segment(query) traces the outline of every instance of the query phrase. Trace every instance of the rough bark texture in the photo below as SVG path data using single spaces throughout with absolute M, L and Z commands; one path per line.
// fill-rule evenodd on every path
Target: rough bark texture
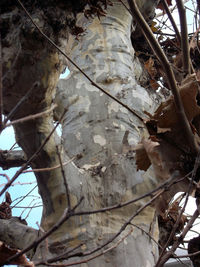
M 61 80 L 56 89 L 55 101 L 58 105 L 55 115 L 58 119 L 66 107 L 68 110 L 62 122 L 63 129 L 61 141 L 55 133 L 48 143 L 32 164 L 33 168 L 51 167 L 59 164 L 56 148 L 56 144 L 61 148 L 63 161 L 81 153 L 82 158 L 66 166 L 65 171 L 70 191 L 70 199 L 73 207 L 83 195 L 85 199 L 78 210 L 92 210 L 127 201 L 151 190 L 159 183 L 150 171 L 145 174 L 136 170 L 134 155 L 131 146 L 137 144 L 145 130 L 144 126 L 139 119 L 91 85 L 88 81 L 74 66 L 70 65 L 70 77 L 66 80 Z M 154 109 L 153 96 L 137 83 L 142 73 L 142 69 L 135 57 L 130 39 L 131 25 L 132 18 L 128 11 L 117 1 L 112 0 L 114 6 L 108 6 L 107 15 L 100 19 L 96 18 L 87 20 L 81 13 L 78 17 L 77 25 L 86 28 L 85 32 L 80 37 L 69 36 L 66 27 L 58 36 L 54 31 L 50 31 L 50 37 L 68 52 L 73 60 L 97 83 L 119 99 L 131 107 L 140 115 L 144 117 L 144 109 L 151 113 Z M 48 45 L 32 25 L 16 7 L 9 16 L 9 22 L 13 29 L 6 37 L 3 50 L 5 79 L 4 84 L 4 101 L 5 105 L 4 113 L 8 114 L 19 100 L 35 82 L 39 84 L 27 101 L 18 111 L 13 118 L 18 118 L 41 111 L 51 104 L 59 74 L 63 67 L 63 60 L 55 49 Z M 110 212 L 88 216 L 73 217 L 48 238 L 48 251 L 39 247 L 33 256 L 32 260 L 39 260 L 45 257 L 57 256 L 65 251 L 83 243 L 79 251 L 85 252 L 96 248 L 117 233 L 121 227 L 132 215 L 135 211 L 145 203 L 146 199 L 127 207 Z M 157 246 L 145 233 L 135 227 L 131 235 L 112 251 L 81 266 L 153 266 L 157 258 Z M 47 231 L 57 222 L 62 215 L 67 206 L 66 192 L 60 169 L 47 172 L 36 173 L 37 180 L 44 207 L 42 219 L 42 228 Z M 51 115 L 20 124 L 15 127 L 17 140 L 28 158 L 35 152 L 49 134 L 53 126 L 53 119 Z M 149 207 L 134 219 L 133 223 L 138 225 L 157 239 L 158 233 L 154 207 Z M 42 28 L 46 30 L 44 15 L 41 9 L 35 9 L 32 15 Z M 15 12 L 21 16 L 16 27 L 13 23 Z M 66 16 L 59 7 L 56 13 Z M 127 143 L 122 142 L 128 130 Z M 15 38 L 18 45 L 12 46 Z M 21 248 L 21 245 L 16 243 L 16 247 Z M 8 244 L 12 241 L 4 239 Z
M 71 157 L 81 153 L 83 157 L 75 162 L 76 166 L 84 170 L 89 176 L 88 189 L 74 176 L 73 181 L 77 180 L 76 192 L 71 188 L 71 192 L 78 200 L 77 190 L 78 186 L 83 188 L 84 196 L 88 196 L 88 206 L 94 209 L 122 202 L 146 192 L 154 187 L 156 183 L 153 177 L 144 178 L 141 172 L 137 172 L 134 160 L 134 153 L 128 150 L 124 153 L 123 148 L 123 140 L 126 130 L 129 130 L 128 141 L 129 146 L 137 144 L 141 137 L 141 130 L 144 126 L 137 118 L 93 86 L 72 66 L 70 66 L 70 78 L 60 81 L 57 90 L 56 103 L 60 103 L 56 115 L 59 117 L 65 107 L 69 108 L 63 120 L 63 132 L 62 137 L 65 153 Z M 97 17 L 89 23 L 80 15 L 78 25 L 84 25 L 87 30 L 78 40 L 71 36 L 69 49 L 72 59 L 97 83 L 119 99 L 134 109 L 142 116 L 144 110 L 152 110 L 154 103 L 146 90 L 137 84 L 136 80 L 142 73 L 140 65 L 136 64 L 134 70 L 134 52 L 131 47 L 130 38 L 131 16 L 117 0 L 113 7 L 109 7 L 107 16 L 99 21 Z M 88 264 L 98 266 L 118 266 L 122 264 L 126 266 L 133 266 L 133 262 L 138 266 L 153 266 L 157 255 L 155 247 L 147 235 L 134 228 L 133 235 L 127 239 L 126 244 L 122 244 L 109 254 Z M 90 249 L 106 240 L 118 231 L 122 224 L 145 202 L 141 202 L 122 209 L 104 214 L 91 216 L 84 222 L 82 232 L 78 221 L 77 226 L 73 225 L 73 231 L 79 232 L 76 243 L 87 240 L 85 249 Z M 148 232 L 155 230 L 154 209 L 150 207 L 133 221 Z M 89 231 L 91 240 L 87 237 Z M 101 237 L 101 242 L 96 241 Z

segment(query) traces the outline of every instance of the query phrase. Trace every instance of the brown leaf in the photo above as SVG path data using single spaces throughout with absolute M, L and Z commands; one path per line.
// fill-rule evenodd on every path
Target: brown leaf
M 150 82 L 149 80 L 151 88 L 155 90 L 156 91 L 160 86 L 155 79 L 151 79 Z
M 193 119 L 193 118 L 200 114 L 200 107 L 197 102 L 198 88 L 199 84 L 194 75 L 191 75 L 185 79 L 179 89 L 181 98 L 182 100 L 186 115 L 190 123 Z M 166 102 L 162 103 L 161 104 L 156 111 L 154 115 L 154 119 L 158 121 L 158 122 L 157 126 L 161 128 L 170 128 L 176 124 L 179 125 L 179 120 L 177 115 L 177 111 L 175 106 L 173 97 L 170 97 Z
M 147 70 L 152 79 L 155 79 L 153 78 L 157 75 L 157 71 L 154 65 L 154 60 L 150 57 L 144 64 L 145 69 Z
M 11 248 L 6 245 L 2 242 L 0 240 L 0 266 L 2 266 L 4 262 L 12 256 L 19 252 L 20 252 L 20 250 Z M 10 262 L 9 265 L 13 264 L 20 265 L 27 267 L 34 267 L 34 263 L 30 261 L 27 260 L 25 255 L 22 255 L 15 260 Z
M 151 164 L 150 160 L 149 159 L 145 149 L 143 145 L 143 144 L 139 143 L 141 144 L 138 144 L 135 150 L 136 152 L 136 160 L 137 170 L 142 170 L 146 171 L 149 167 Z

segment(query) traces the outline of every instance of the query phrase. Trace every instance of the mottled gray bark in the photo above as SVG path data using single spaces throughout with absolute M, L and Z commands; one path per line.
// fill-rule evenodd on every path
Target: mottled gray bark
M 38 231 L 22 223 L 19 218 L 15 217 L 12 218 L 8 220 L 1 219 L 0 224 L 0 240 L 8 244 L 12 247 L 15 248 L 22 249 L 27 246 L 32 242 L 37 239 L 38 235 Z M 27 256 L 31 258 L 34 254 L 32 250 L 27 253 Z
M 27 160 L 25 155 L 23 151 L 21 150 L 17 150 L 13 151 L 9 150 L 0 150 L 0 165 L 2 168 L 3 169 L 8 169 L 13 167 L 17 167 L 23 165 L 26 161 Z
M 127 201 L 151 190 L 159 183 L 151 172 L 145 174 L 136 170 L 135 155 L 131 148 L 138 143 L 146 132 L 143 124 L 139 119 L 124 108 L 94 87 L 74 66 L 70 65 L 70 77 L 66 80 L 61 80 L 56 89 L 56 96 L 54 101 L 59 105 L 54 116 L 59 118 L 64 110 L 68 109 L 62 122 L 63 129 L 61 142 L 55 133 L 42 151 L 32 163 L 33 168 L 52 167 L 60 163 L 56 152 L 56 144 L 61 148 L 63 162 L 80 153 L 82 157 L 64 167 L 69 186 L 71 203 L 73 207 L 83 195 L 84 199 L 78 210 L 92 210 Z M 77 38 L 70 35 L 67 43 L 67 30 L 59 40 L 70 56 L 90 77 L 102 87 L 135 110 L 140 116 L 144 117 L 144 109 L 151 113 L 154 109 L 153 96 L 137 83 L 143 71 L 135 57 L 130 38 L 132 18 L 128 11 L 117 1 L 112 0 L 114 6 L 109 6 L 105 17 L 87 20 L 81 13 L 76 24 L 85 28 L 85 32 Z M 35 40 L 32 48 L 27 45 L 27 35 L 20 43 L 20 57 L 27 58 L 22 69 L 18 67 L 5 84 L 10 90 L 5 96 L 6 108 L 4 112 L 7 113 L 35 81 L 39 82 L 39 88 L 34 91 L 33 95 L 20 110 L 15 117 L 20 117 L 42 110 L 50 105 L 54 94 L 54 88 L 58 79 L 58 75 L 62 68 L 62 61 L 57 51 L 49 46 L 45 50 L 41 40 Z M 38 248 L 32 260 L 41 260 L 45 256 L 50 258 L 83 243 L 79 251 L 87 252 L 101 245 L 118 232 L 121 227 L 149 198 L 123 208 L 101 214 L 95 214 L 88 216 L 73 217 L 48 238 L 48 251 Z M 79 266 L 153 266 L 157 258 L 157 245 L 142 231 L 134 227 L 132 233 L 114 249 L 102 256 Z M 66 192 L 60 169 L 46 172 L 36 173 L 39 190 L 44 206 L 42 220 L 42 228 L 47 231 L 55 224 L 62 215 L 67 206 Z M 49 134 L 53 126 L 53 120 L 51 115 L 15 126 L 17 140 L 28 158 L 35 152 Z M 157 240 L 158 232 L 154 207 L 149 207 L 134 219 L 133 223 L 138 225 Z M 125 150 L 123 140 L 128 130 L 129 132 Z M 39 22 L 43 22 L 41 12 L 34 16 L 40 16 Z M 128 226 L 125 232 L 129 231 L 132 226 Z M 23 61 L 19 57 L 17 65 Z M 14 91 L 16 97 L 11 97 Z
M 71 193 L 78 198 L 77 189 L 83 187 L 84 196 L 88 199 L 87 207 L 99 209 L 98 208 L 123 202 L 135 197 L 152 189 L 157 183 L 154 177 L 144 178 L 143 173 L 137 171 L 134 160 L 134 154 L 130 147 L 136 145 L 140 139 L 144 126 L 138 118 L 90 84 L 76 68 L 70 65 L 70 75 L 68 79 L 60 81 L 57 88 L 56 103 L 60 104 L 56 114 L 58 118 L 66 106 L 68 110 L 63 120 L 63 131 L 62 138 L 65 152 L 70 157 L 81 153 L 83 157 L 75 162 L 76 166 L 88 174 L 88 188 L 84 188 L 78 179 L 73 176 L 73 181 L 77 184 L 75 193 L 71 187 Z M 134 56 L 134 51 L 131 45 L 130 38 L 131 16 L 118 1 L 114 1 L 114 6 L 108 8 L 108 13 L 105 18 L 95 19 L 90 22 L 86 21 L 83 16 L 79 16 L 79 25 L 83 25 L 88 30 L 77 40 L 71 36 L 69 49 L 71 57 L 81 68 L 88 75 L 102 87 L 135 110 L 139 115 L 144 116 L 143 110 L 153 111 L 154 102 L 148 92 L 138 84 L 137 80 L 142 73 L 141 66 L 135 62 L 135 69 L 133 68 Z M 115 250 L 88 264 L 88 266 L 121 266 L 153 266 L 157 256 L 156 247 L 147 235 L 134 228 L 133 233 L 124 244 L 119 245 Z M 84 222 L 82 234 L 79 221 L 74 227 L 78 233 L 75 239 L 87 241 L 83 249 L 90 249 L 105 241 L 119 230 L 121 226 L 145 201 L 141 201 L 134 205 L 104 214 L 98 214 L 90 217 Z M 148 208 L 133 221 L 148 232 L 156 228 L 153 208 Z M 129 131 L 128 140 L 128 148 L 126 152 L 123 151 L 123 139 L 126 131 Z M 97 243 L 99 235 L 103 241 Z M 87 237 L 90 231 L 91 240 Z

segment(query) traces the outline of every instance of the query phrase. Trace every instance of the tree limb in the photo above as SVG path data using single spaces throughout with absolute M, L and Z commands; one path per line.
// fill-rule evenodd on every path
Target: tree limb
M 0 167 L 4 170 L 14 167 L 18 167 L 24 165 L 22 164 L 26 163 L 27 159 L 23 151 L 21 150 L 0 150 Z
M 38 234 L 38 230 L 32 229 L 34 228 L 29 227 L 21 222 L 20 223 L 20 218 L 15 217 L 11 217 L 13 218 L 7 220 L 3 219 L 0 220 L 0 240 L 7 244 L 8 245 L 14 248 L 22 249 L 27 246 L 31 242 L 32 242 L 36 239 L 37 239 Z M 30 258 L 33 253 L 33 251 L 28 251 L 30 252 L 26 255 Z M 22 238 L 25 234 L 27 237 L 26 239 Z

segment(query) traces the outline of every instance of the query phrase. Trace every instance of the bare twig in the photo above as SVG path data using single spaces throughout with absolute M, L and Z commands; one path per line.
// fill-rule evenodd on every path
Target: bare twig
M 162 267 L 167 260 L 172 256 L 175 251 L 186 235 L 188 231 L 189 231 L 193 224 L 196 219 L 198 218 L 199 214 L 198 207 L 196 211 L 195 211 L 193 215 L 187 224 L 179 238 L 174 243 L 172 246 L 172 248 L 164 255 L 159 263 L 157 263 L 155 267 Z
M 42 112 L 35 114 L 31 115 L 15 120 L 14 120 L 11 122 L 5 125 L 4 128 L 11 126 L 13 126 L 15 124 L 22 123 L 26 121 L 33 120 L 48 114 L 49 113 L 54 110 L 57 106 L 56 104 L 53 104 L 52 107 Z
M 194 136 L 191 130 L 191 128 L 187 119 L 179 92 L 173 71 L 169 62 L 167 58 L 159 44 L 155 38 L 149 26 L 144 19 L 136 4 L 135 0 L 128 0 L 131 12 L 141 29 L 149 44 L 150 45 L 161 64 L 166 75 L 169 86 L 173 94 L 174 98 L 174 100 L 178 116 L 183 129 L 183 132 L 192 152 L 197 153 L 198 152 L 198 148 L 196 143 L 194 139 Z
M 74 252 L 76 250 L 82 246 L 83 245 L 85 244 L 83 243 L 80 244 L 73 248 L 60 255 L 57 256 L 46 260 L 47 261 L 41 261 L 36 263 L 35 266 L 42 265 L 42 264 L 45 265 L 49 265 L 49 263 L 52 263 L 58 261 L 65 260 L 69 254 L 70 253 Z
M 70 263 L 68 264 L 45 264 L 45 262 L 41 262 L 40 264 L 44 264 L 45 265 L 55 267 L 63 267 L 72 266 L 80 264 L 86 263 L 96 258 L 101 256 L 114 249 L 115 248 L 127 238 L 133 231 L 133 227 L 131 227 L 131 228 L 126 235 L 125 235 L 121 238 L 113 245 L 107 249 L 106 249 L 103 251 L 91 257 L 84 260 L 79 261 Z M 37 265 L 35 266 L 39 265 L 39 264 L 35 264 Z
M 1 189 L 0 195 L 0 197 L 18 177 L 27 167 L 38 155 L 49 140 L 52 135 L 60 123 L 60 122 L 63 118 L 67 110 L 65 109 L 59 120 L 56 124 L 52 130 L 46 138 L 45 140 L 37 150 L 27 161 L 15 174 L 11 180 L 6 184 L 2 190 Z
M 152 238 L 154 237 L 149 234 L 149 233 L 139 226 L 133 223 L 130 223 L 130 224 L 139 229 L 144 233 L 152 240 L 154 241 L 156 245 L 162 249 L 162 246 L 154 239 L 156 238 Z
M 91 255 L 95 253 L 111 243 L 125 230 L 127 226 L 131 224 L 132 220 L 141 212 L 147 207 L 153 203 L 165 190 L 163 189 L 153 197 L 136 211 L 122 226 L 120 229 L 116 234 L 103 244 L 91 251 L 83 253 L 83 252 L 73 254 L 68 256 L 68 258 L 77 257 L 75 256 L 83 257 Z M 74 216 L 80 215 L 80 213 L 78 212 L 75 213 L 71 215 Z
M 24 170 L 22 173 L 38 172 L 44 172 L 54 170 L 61 167 L 61 165 L 59 164 L 57 165 L 52 167 L 46 168 L 41 168 L 28 170 Z M 73 157 L 67 161 L 62 163 L 63 167 L 64 166 L 70 163 L 76 159 L 78 157 L 76 156 Z
M 63 178 L 64 185 L 65 187 L 67 200 L 69 212 L 71 209 L 71 204 L 70 195 L 69 188 L 66 177 L 62 162 L 60 151 L 59 150 L 57 145 L 56 147 L 57 153 L 61 169 L 61 171 Z
M 66 209 L 61 217 L 57 222 L 57 223 L 50 228 L 49 231 L 48 231 L 39 238 L 30 244 L 29 246 L 22 250 L 18 253 L 14 255 L 8 259 L 3 263 L 4 265 L 9 263 L 13 261 L 14 260 L 27 252 L 33 248 L 35 248 L 43 241 L 54 232 L 66 221 L 72 216 L 75 210 L 81 203 L 83 199 L 83 196 L 79 201 L 70 211 L 67 209 Z
M 0 174 L 0 176 L 2 176 L 6 178 L 9 183 L 10 179 L 8 175 L 6 174 Z
M 21 202 L 31 193 L 34 191 L 37 186 L 38 185 L 35 186 L 25 195 L 13 206 L 11 207 L 14 208 Z
M 173 27 L 177 37 L 178 40 L 181 44 L 181 36 L 179 32 L 178 28 L 175 22 L 170 10 L 169 11 L 168 3 L 167 5 L 166 0 L 162 0 L 162 3 L 166 12 L 167 15 Z
M 190 64 L 189 46 L 188 38 L 187 23 L 186 17 L 186 13 L 182 0 L 176 0 L 177 5 L 179 14 L 181 30 L 181 44 L 182 48 L 183 64 L 183 69 L 186 75 L 191 73 Z
M 200 165 L 200 152 L 199 152 L 196 158 L 193 170 L 192 171 L 192 175 L 191 180 L 189 185 L 187 194 L 186 195 L 186 199 L 183 206 L 181 210 L 174 226 L 167 241 L 160 254 L 159 258 L 157 262 L 158 267 L 161 261 L 162 263 L 163 256 L 173 237 L 181 219 L 181 217 L 184 211 L 188 201 L 189 197 L 190 194 L 192 189 L 193 183 L 192 183 L 196 175 L 198 169 Z

